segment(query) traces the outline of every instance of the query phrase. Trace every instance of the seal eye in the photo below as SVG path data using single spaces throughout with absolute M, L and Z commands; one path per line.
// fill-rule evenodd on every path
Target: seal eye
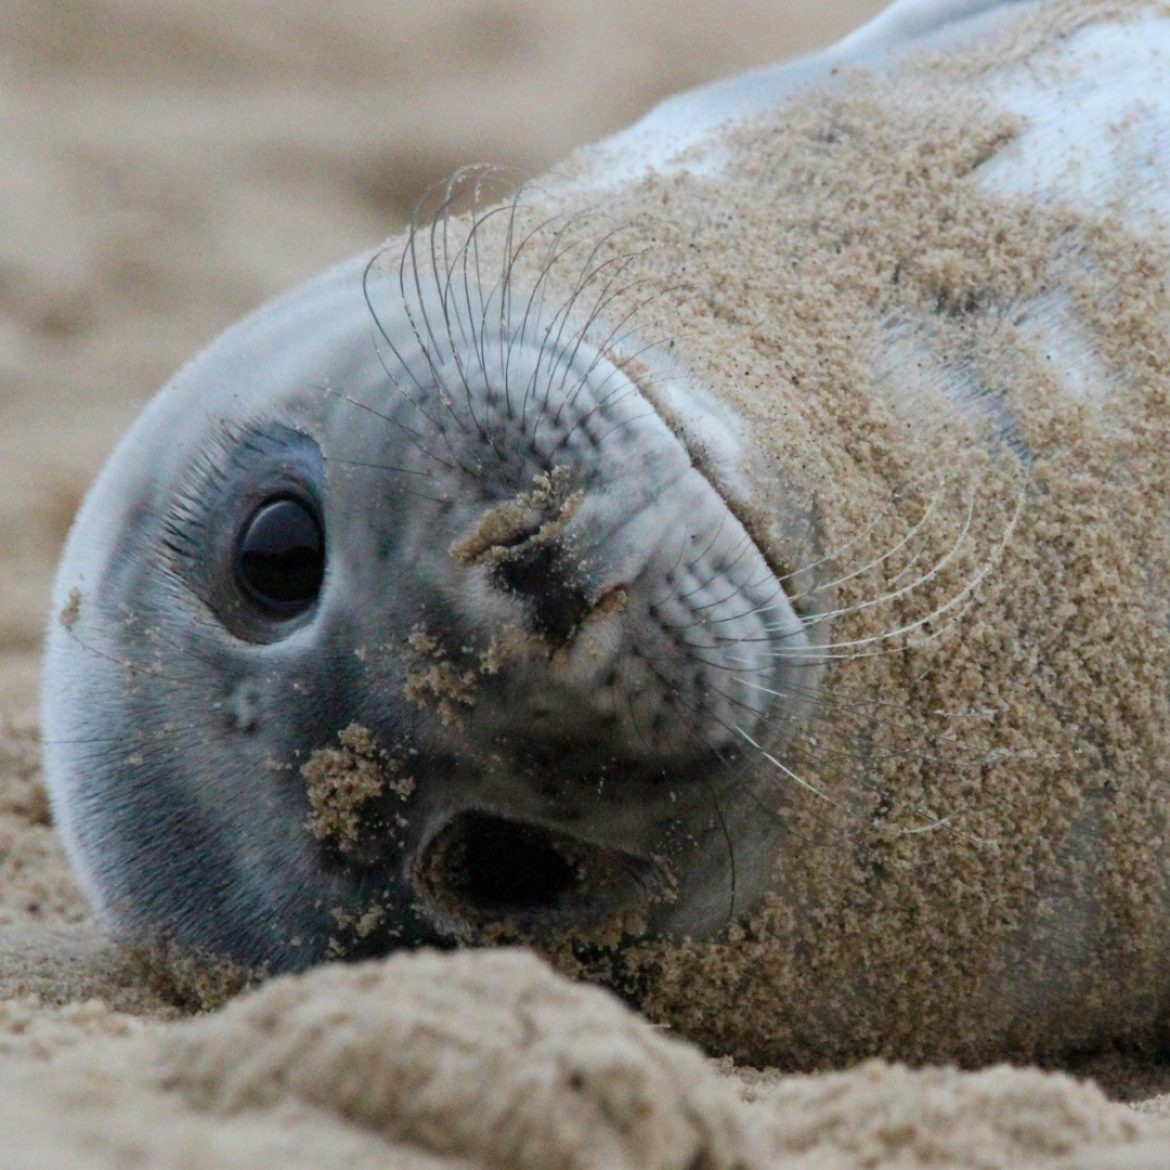
M 235 575 L 243 594 L 259 608 L 272 617 L 287 618 L 299 615 L 312 606 L 319 594 L 324 574 L 325 555 L 323 530 L 315 510 L 303 500 L 293 497 L 276 497 L 263 502 L 244 525 L 237 539 Z

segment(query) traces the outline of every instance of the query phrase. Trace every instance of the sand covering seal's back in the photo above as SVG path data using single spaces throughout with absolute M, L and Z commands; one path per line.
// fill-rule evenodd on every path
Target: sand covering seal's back
M 1101 56 L 1052 50 L 1101 26 L 1166 16 L 1164 7 L 1056 4 L 965 55 L 903 57 L 895 73 L 852 71 L 728 137 L 717 176 L 654 175 L 607 198 L 607 218 L 627 225 L 600 255 L 631 255 L 630 303 L 656 291 L 635 314 L 642 336 L 668 340 L 702 381 L 741 413 L 757 456 L 753 500 L 740 508 L 775 565 L 792 572 L 808 566 L 807 528 L 817 530 L 817 568 L 794 577 L 804 609 L 841 615 L 815 630 L 829 664 L 817 714 L 776 776 L 761 815 L 783 818 L 786 839 L 766 903 L 715 943 L 645 947 L 633 959 L 644 1009 L 715 1048 L 751 1060 L 808 1063 L 878 1051 L 917 1059 L 1067 1051 L 1112 1038 L 1145 1042 L 1159 1033 L 1167 990 L 1165 830 L 1170 721 L 1170 619 L 1165 566 L 1170 563 L 1170 312 L 1165 170 L 1123 158 L 1137 119 L 1162 117 L 1130 101 L 1109 128 L 1119 145 L 1099 179 L 1074 145 L 1050 192 L 1011 193 L 1012 166 L 1064 130 L 1008 112 L 993 96 L 1031 78 L 1055 93 Z M 548 198 L 559 211 L 583 202 L 568 186 Z

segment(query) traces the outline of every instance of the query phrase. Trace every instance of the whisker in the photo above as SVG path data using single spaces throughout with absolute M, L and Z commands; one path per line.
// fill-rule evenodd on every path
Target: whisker
M 958 554 L 970 533 L 975 513 L 975 498 L 972 494 L 960 532 L 949 549 L 925 572 L 906 585 L 844 607 L 817 615 L 811 625 L 816 625 L 894 601 L 913 592 L 937 577 Z M 825 649 L 838 648 L 835 644 L 826 644 Z
M 946 484 L 941 481 L 927 504 L 923 514 L 915 525 L 911 527 L 902 539 L 879 555 L 861 566 L 834 579 L 818 584 L 812 589 L 792 594 L 791 601 L 803 600 L 818 593 L 833 589 L 874 569 L 887 561 L 916 536 L 922 529 L 934 511 L 946 488 Z M 867 527 L 840 547 L 837 551 L 792 572 L 789 576 L 794 577 L 807 573 L 811 569 L 830 560 L 839 558 L 841 552 L 873 533 L 881 522 L 894 514 L 892 509 L 881 514 Z
M 804 790 L 809 792 L 830 806 L 841 811 L 848 811 L 841 803 L 818 786 L 804 779 L 793 770 L 764 748 L 746 731 L 738 725 L 728 728 L 738 734 L 765 759 L 771 763 L 781 774 Z

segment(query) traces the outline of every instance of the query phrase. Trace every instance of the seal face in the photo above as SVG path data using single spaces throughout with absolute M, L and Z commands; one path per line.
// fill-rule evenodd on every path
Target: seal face
M 749 743 L 781 750 L 802 703 L 777 698 L 808 694 L 805 630 L 772 567 L 700 462 L 728 440 L 735 422 L 685 386 L 685 375 L 581 306 L 605 269 L 574 271 L 568 300 L 551 302 L 555 263 L 524 285 L 508 251 L 495 284 L 448 271 L 438 289 L 425 288 L 409 243 L 397 288 L 372 266 L 351 265 L 307 286 L 220 340 L 170 386 L 127 439 L 88 500 L 66 560 L 71 616 L 51 634 L 51 764 L 65 831 L 94 899 L 117 932 L 135 939 L 157 931 L 192 949 L 275 970 L 402 945 L 516 936 L 614 941 L 629 933 L 710 933 L 761 880 L 727 836 L 764 838 L 745 828 L 755 796 L 740 780 Z M 641 386 L 667 379 L 694 432 L 708 418 L 715 441 L 693 454 Z M 442 219 L 437 234 L 469 230 Z

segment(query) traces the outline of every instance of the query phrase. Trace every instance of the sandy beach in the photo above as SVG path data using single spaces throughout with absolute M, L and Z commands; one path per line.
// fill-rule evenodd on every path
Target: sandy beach
M 619 129 L 671 92 L 827 44 L 878 10 L 877 0 L 815 6 L 788 0 L 496 4 L 459 0 L 400 6 L 349 0 L 328 7 L 295 0 L 276 9 L 249 0 L 5 2 L 0 26 L 0 196 L 6 209 L 0 227 L 0 813 L 0 1170 L 261 1167 L 552 1168 L 949 1167 L 1142 1168 L 1170 1162 L 1170 1065 L 1129 1055 L 1097 1056 L 1068 1070 L 904 1068 L 871 1062 L 847 1071 L 796 1077 L 722 1063 L 639 1019 L 602 990 L 572 985 L 520 951 L 411 955 L 276 980 L 210 1011 L 191 1012 L 180 981 L 163 982 L 111 947 L 93 922 L 55 835 L 40 768 L 38 713 L 41 643 L 56 556 L 87 485 L 140 407 L 179 365 L 246 310 L 401 227 L 421 193 L 462 164 L 492 161 L 535 176 L 577 147 Z

